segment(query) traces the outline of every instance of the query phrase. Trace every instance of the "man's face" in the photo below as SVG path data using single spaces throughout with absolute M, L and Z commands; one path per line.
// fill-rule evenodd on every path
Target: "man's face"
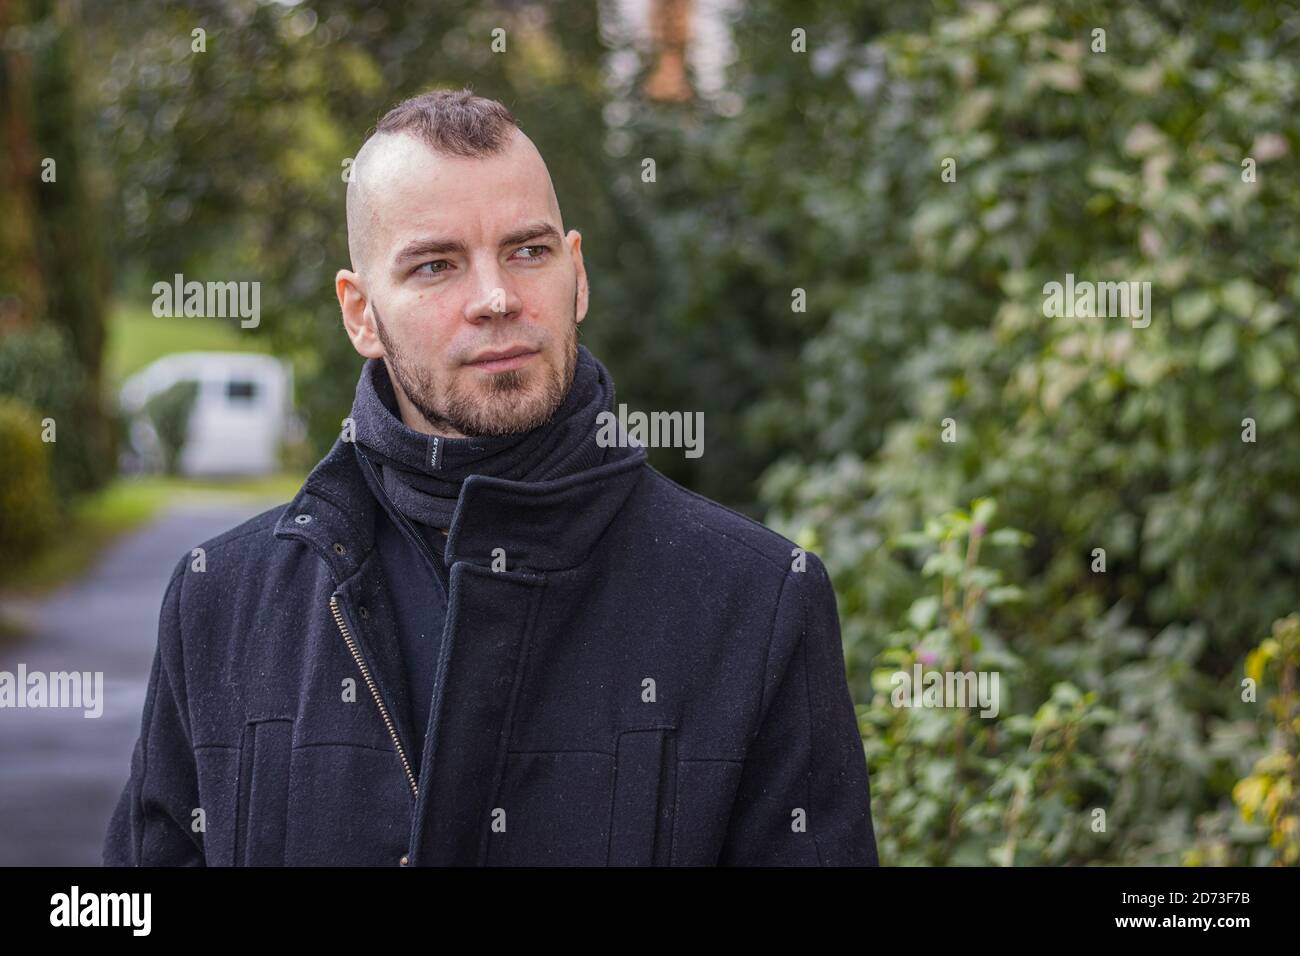
M 544 424 L 565 399 L 576 367 L 578 330 L 588 303 L 578 232 L 561 239 L 559 209 L 545 165 L 531 142 L 517 130 L 507 150 L 499 155 L 470 159 L 440 155 L 412 136 L 400 135 L 372 139 L 354 166 L 362 197 L 352 235 L 356 272 L 341 270 L 335 282 L 348 331 L 359 354 L 385 359 L 405 423 L 420 430 L 456 437 L 518 433 Z M 524 351 L 519 357 L 487 362 L 493 353 Z

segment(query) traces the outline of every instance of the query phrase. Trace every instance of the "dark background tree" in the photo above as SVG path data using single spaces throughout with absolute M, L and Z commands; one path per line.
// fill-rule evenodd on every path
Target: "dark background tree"
M 95 171 L 85 139 L 89 124 L 84 92 L 85 72 L 80 69 L 82 29 L 76 4 L 51 0 L 16 0 L 0 10 L 4 39 L 0 65 L 0 123 L 5 139 L 0 175 L 5 210 L 0 227 L 0 246 L 6 257 L 0 272 L 0 322 L 6 339 L 0 345 L 0 391 L 27 402 L 41 419 L 53 418 L 56 428 L 53 455 L 55 484 L 64 496 L 100 486 L 114 473 L 112 430 L 101 396 L 101 372 L 109 282 L 104 262 Z

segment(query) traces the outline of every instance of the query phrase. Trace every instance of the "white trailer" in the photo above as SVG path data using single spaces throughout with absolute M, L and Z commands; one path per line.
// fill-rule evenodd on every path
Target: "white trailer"
M 132 451 L 136 466 L 149 471 L 161 467 L 161 446 L 147 416 L 140 414 L 149 398 L 180 381 L 194 381 L 199 385 L 178 465 L 182 475 L 202 477 L 269 474 L 278 471 L 280 446 L 297 425 L 292 413 L 292 369 L 289 363 L 268 355 L 242 352 L 185 352 L 162 357 L 128 379 L 120 390 L 121 405 L 131 418 Z

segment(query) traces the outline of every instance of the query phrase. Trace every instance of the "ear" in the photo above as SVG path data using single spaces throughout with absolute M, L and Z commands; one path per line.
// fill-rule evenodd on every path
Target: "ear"
M 383 358 L 385 352 L 374 325 L 373 317 L 359 274 L 342 268 L 336 275 L 336 293 L 341 309 L 343 322 L 346 331 L 356 351 L 365 358 Z
M 577 287 L 576 320 L 580 324 L 587 314 L 589 301 L 589 287 L 581 250 L 581 234 L 576 230 L 570 230 L 566 237 L 574 264 Z

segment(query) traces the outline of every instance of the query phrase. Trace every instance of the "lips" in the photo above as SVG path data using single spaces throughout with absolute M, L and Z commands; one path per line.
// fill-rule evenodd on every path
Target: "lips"
M 481 364 L 498 361 L 534 353 L 536 350 L 525 347 L 515 347 L 496 351 L 489 350 L 479 354 L 476 358 L 472 359 L 468 364 Z
M 507 349 L 483 352 L 474 360 L 466 364 L 483 372 L 496 374 L 524 367 L 539 351 L 520 347 Z

